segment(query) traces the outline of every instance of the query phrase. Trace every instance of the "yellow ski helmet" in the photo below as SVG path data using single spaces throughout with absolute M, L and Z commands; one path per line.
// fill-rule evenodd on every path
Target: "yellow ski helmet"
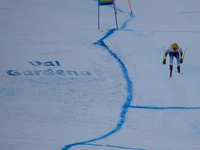
M 178 49 L 179 47 L 177 43 L 173 43 L 172 45 L 173 49 Z
M 174 51 L 178 51 L 179 47 L 177 43 L 173 43 L 171 46 L 172 49 L 171 50 L 173 49 Z

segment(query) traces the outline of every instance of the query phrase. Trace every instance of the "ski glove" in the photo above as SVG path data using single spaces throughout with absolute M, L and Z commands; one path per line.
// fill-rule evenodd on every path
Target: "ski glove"
M 165 65 L 166 63 L 166 58 L 165 60 L 164 58 L 162 63 Z
M 180 63 L 183 63 L 183 59 L 180 59 Z

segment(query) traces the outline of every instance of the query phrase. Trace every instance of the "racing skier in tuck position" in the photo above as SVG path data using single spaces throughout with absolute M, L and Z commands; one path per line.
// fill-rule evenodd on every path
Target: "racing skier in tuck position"
M 170 45 L 170 46 L 164 54 L 163 64 L 165 65 L 166 64 L 166 60 L 168 53 L 170 57 L 170 77 L 172 77 L 173 63 L 174 56 L 177 60 L 177 69 L 178 73 L 182 73 L 180 71 L 180 63 L 183 63 L 183 56 L 184 58 L 182 50 L 178 45 L 177 43 L 174 43 Z

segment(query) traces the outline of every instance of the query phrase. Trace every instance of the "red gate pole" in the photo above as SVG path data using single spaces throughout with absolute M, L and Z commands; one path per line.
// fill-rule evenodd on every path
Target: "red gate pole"
M 117 14 L 116 5 L 116 0 L 114 0 L 115 13 Z
M 128 0 L 129 5 L 131 13 L 132 13 L 132 8 L 131 7 L 130 0 Z

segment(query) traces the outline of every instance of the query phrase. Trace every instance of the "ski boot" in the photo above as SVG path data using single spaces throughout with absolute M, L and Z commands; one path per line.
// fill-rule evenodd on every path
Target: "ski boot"
M 174 66 L 170 65 L 170 77 L 172 77 L 172 73 L 173 67 Z
M 181 73 L 180 68 L 180 66 L 177 66 L 177 72 L 180 73 Z

